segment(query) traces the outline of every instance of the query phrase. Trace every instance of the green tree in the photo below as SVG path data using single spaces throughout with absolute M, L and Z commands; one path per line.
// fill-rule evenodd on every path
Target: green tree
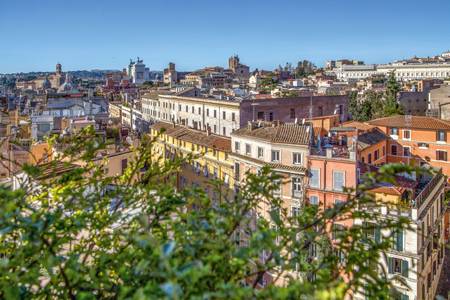
M 354 120 L 363 122 L 368 121 L 372 119 L 385 116 L 383 114 L 384 109 L 383 107 L 384 103 L 381 94 L 371 90 L 370 90 L 361 95 L 356 92 L 351 92 L 349 95 L 349 110 Z
M 106 146 L 91 127 L 82 131 L 75 137 L 52 138 L 51 143 L 59 145 L 63 152 L 57 159 L 45 165 L 23 167 L 27 178 L 20 189 L 13 191 L 4 186 L 0 186 L 0 298 L 5 299 L 230 299 L 343 299 L 347 293 L 358 291 L 373 299 L 388 299 L 391 292 L 390 278 L 377 271 L 383 251 L 389 248 L 393 239 L 387 237 L 381 241 L 364 239 L 368 227 L 356 224 L 346 230 L 334 231 L 339 239 L 333 241 L 328 229 L 337 222 L 358 219 L 375 223 L 378 229 L 393 229 L 406 228 L 409 221 L 405 218 L 393 221 L 383 218 L 378 212 L 376 203 L 368 190 L 381 181 L 395 182 L 395 173 L 412 171 L 410 167 L 401 165 L 383 166 L 378 174 L 369 174 L 363 184 L 356 190 L 345 190 L 348 194 L 348 202 L 323 210 L 314 205 L 304 204 L 298 214 L 291 215 L 275 192 L 280 178 L 265 166 L 258 175 L 249 173 L 237 193 L 230 192 L 219 180 L 211 182 L 219 197 L 213 201 L 201 189 L 191 186 L 178 191 L 174 186 L 179 170 L 194 158 L 187 156 L 175 156 L 166 162 L 155 158 L 151 138 L 143 139 L 123 175 L 112 177 L 105 175 L 105 165 L 95 158 Z M 277 285 L 270 282 L 262 289 L 259 284 L 268 272 L 284 285 Z M 263 205 L 269 208 L 269 218 L 256 218 L 256 212 Z M 56 170 L 65 170 L 56 175 Z M 318 250 L 314 256 L 312 249 Z
M 300 61 L 297 63 L 297 67 L 295 70 L 295 78 L 303 78 L 308 76 L 309 75 L 314 74 L 314 70 L 316 69 L 316 66 L 311 62 L 307 60 L 302 60 L 304 61 Z
M 400 91 L 400 86 L 397 81 L 395 77 L 395 73 L 391 72 L 388 77 L 386 88 L 384 103 L 383 116 L 390 116 L 400 114 L 404 113 L 403 112 L 402 108 L 399 104 L 397 100 L 397 96 L 399 91 Z
M 358 92 L 356 91 L 351 91 L 348 96 L 349 101 L 348 102 L 348 109 L 350 114 L 354 120 L 359 120 L 360 108 L 358 101 Z

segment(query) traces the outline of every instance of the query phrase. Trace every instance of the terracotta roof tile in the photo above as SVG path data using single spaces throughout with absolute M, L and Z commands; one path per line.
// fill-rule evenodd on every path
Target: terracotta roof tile
M 306 173 L 308 169 L 302 166 L 295 166 L 285 165 L 280 163 L 266 162 L 259 159 L 243 155 L 236 153 L 231 153 L 232 157 L 239 159 L 253 162 L 261 166 L 266 166 L 266 165 L 275 170 L 279 170 L 282 171 L 284 170 L 289 172 Z
M 405 128 L 419 129 L 436 130 L 450 130 L 450 122 L 443 120 L 431 117 L 419 116 L 410 116 L 408 121 L 406 116 L 398 115 L 394 116 L 376 119 L 368 122 L 368 124 L 376 126 L 394 127 Z
M 376 128 L 372 130 L 364 133 L 363 133 L 358 136 L 358 146 L 360 150 L 363 150 L 371 146 L 379 143 L 388 139 L 388 138 L 389 137 L 382 132 Z
M 232 139 L 215 135 L 207 135 L 206 132 L 203 132 L 188 128 L 163 122 L 158 122 L 151 126 L 151 128 L 160 131 L 163 129 L 165 130 L 164 134 L 168 135 L 180 140 L 189 142 L 197 144 L 222 151 L 231 152 L 231 140 Z
M 237 136 L 251 137 L 267 141 L 274 143 L 287 144 L 293 144 L 308 145 L 310 142 L 310 132 L 309 126 L 300 125 L 296 124 L 284 124 L 276 126 L 263 126 L 249 130 L 248 126 L 238 129 L 231 134 Z

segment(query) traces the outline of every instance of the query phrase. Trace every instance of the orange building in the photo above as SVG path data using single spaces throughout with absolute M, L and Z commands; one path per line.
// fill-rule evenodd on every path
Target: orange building
M 448 177 L 450 174 L 450 162 L 447 155 L 450 151 L 450 142 L 449 138 L 450 128 L 450 122 L 436 118 L 419 116 L 393 116 L 369 121 L 368 124 L 377 127 L 390 137 L 387 146 L 387 163 L 401 162 L 417 166 L 427 164 L 442 171 Z
M 448 156 L 450 149 L 450 142 L 449 138 L 450 130 L 450 121 L 443 120 L 431 117 L 415 116 L 393 116 L 369 121 L 368 124 L 375 126 L 390 136 L 387 148 L 387 163 L 401 162 L 415 166 L 428 165 L 441 170 L 444 175 L 450 177 L 450 162 Z M 444 226 L 447 240 L 450 235 L 450 216 L 447 210 L 444 220 Z

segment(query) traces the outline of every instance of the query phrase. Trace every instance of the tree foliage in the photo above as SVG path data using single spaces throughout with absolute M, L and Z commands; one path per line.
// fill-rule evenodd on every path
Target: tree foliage
M 395 78 L 395 74 L 391 73 L 388 78 L 385 92 L 377 92 L 370 89 L 362 94 L 358 94 L 356 91 L 352 91 L 349 95 L 349 112 L 354 120 L 361 121 L 367 121 L 378 118 L 401 114 L 403 114 L 403 110 L 397 100 L 397 95 L 400 90 L 400 87 Z
M 103 160 L 96 159 L 98 152 L 105 150 L 105 144 L 94 135 L 94 130 L 90 128 L 71 138 L 53 138 L 51 142 L 64 146 L 63 154 L 51 163 L 40 166 L 25 165 L 24 172 L 30 180 L 24 180 L 20 189 L 13 191 L 6 187 L 0 186 L 0 298 L 11 299 L 49 298 L 96 299 L 343 299 L 346 294 L 358 291 L 373 299 L 387 299 L 392 291 L 389 278 L 378 270 L 383 251 L 391 246 L 392 236 L 385 236 L 381 242 L 367 238 L 367 226 L 355 224 L 350 228 L 336 232 L 335 240 L 329 232 L 334 223 L 357 219 L 370 222 L 380 229 L 407 228 L 408 220 L 404 218 L 393 220 L 383 218 L 378 212 L 376 203 L 368 190 L 376 183 L 382 181 L 394 182 L 394 174 L 412 170 L 405 166 L 383 166 L 378 174 L 369 174 L 357 190 L 346 190 L 349 200 L 333 207 L 321 207 L 304 204 L 297 215 L 291 215 L 275 192 L 280 178 L 268 168 L 263 168 L 260 174 L 248 174 L 237 193 L 227 190 L 221 182 L 212 180 L 211 185 L 220 196 L 213 202 L 202 189 L 192 186 L 179 190 L 175 188 L 176 176 L 194 157 L 176 156 L 169 161 L 156 160 L 151 138 L 144 138 L 123 175 L 112 177 L 106 176 Z M 281 285 L 269 281 L 263 289 L 260 285 L 268 273 Z M 256 217 L 263 207 L 268 207 L 269 218 Z M 53 172 L 62 165 L 68 170 L 56 176 Z

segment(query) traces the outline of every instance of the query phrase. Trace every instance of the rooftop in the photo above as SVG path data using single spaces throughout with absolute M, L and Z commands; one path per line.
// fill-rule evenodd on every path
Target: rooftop
M 159 132 L 164 129 L 164 134 L 175 138 L 184 141 L 227 152 L 231 151 L 231 140 L 228 138 L 212 134 L 208 134 L 204 132 L 191 129 L 185 127 L 163 122 L 158 122 L 151 126 L 151 128 Z
M 300 145 L 309 145 L 311 137 L 311 127 L 308 125 L 303 125 L 291 123 L 287 124 L 259 122 L 251 122 L 248 126 L 240 128 L 232 133 L 233 136 L 250 137 L 255 138 L 273 143 L 291 144 Z
M 415 129 L 438 130 L 450 130 L 450 122 L 443 120 L 431 117 L 419 116 L 408 116 L 398 115 L 389 117 L 381 118 L 366 122 L 370 125 L 390 127 L 409 128 Z
M 371 146 L 379 143 L 388 139 L 388 137 L 382 132 L 378 129 L 374 129 L 366 132 L 359 135 L 358 136 L 358 148 L 359 150 L 363 150 Z

